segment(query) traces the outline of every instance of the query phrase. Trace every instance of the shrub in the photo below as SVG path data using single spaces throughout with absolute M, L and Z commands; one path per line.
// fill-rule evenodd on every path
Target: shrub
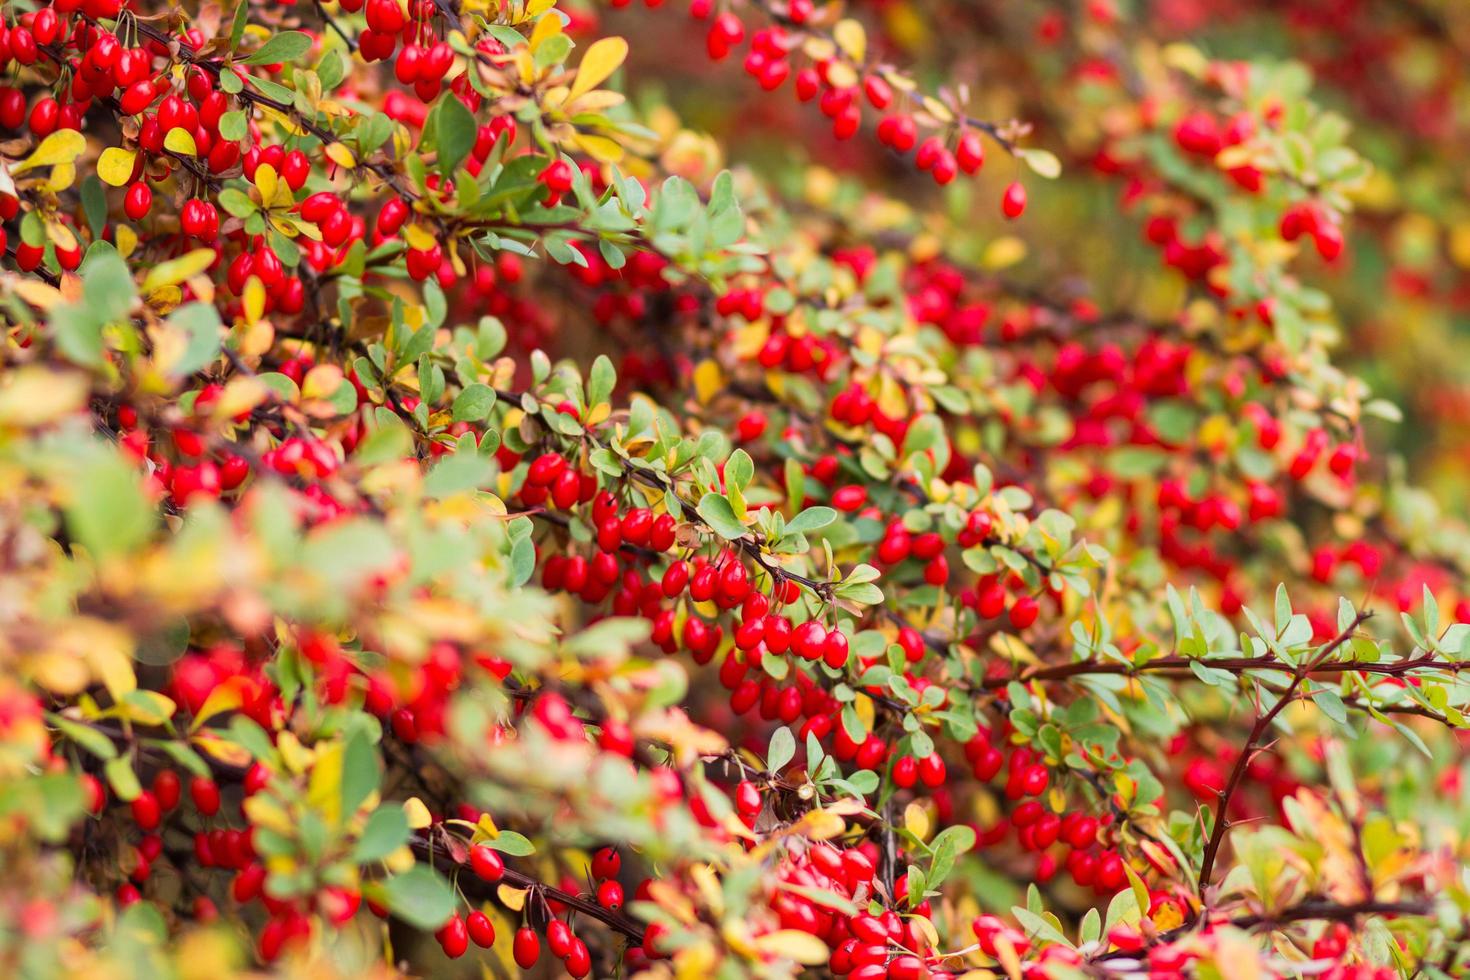
M 771 0 L 691 0 L 687 12 L 534 0 L 370 0 L 219 6 L 56 0 L 8 6 L 0 51 L 13 73 L 0 94 L 4 339 L 0 392 L 0 863 L 0 955 L 10 975 L 224 976 L 262 969 L 384 973 L 513 972 L 700 977 L 1451 976 L 1463 969 L 1468 895 L 1460 745 L 1470 601 L 1461 576 L 1469 539 L 1389 455 L 1399 411 L 1331 355 L 1369 343 L 1329 296 L 1376 288 L 1371 260 L 1402 228 L 1347 234 L 1354 203 L 1383 208 L 1382 180 L 1298 62 L 1213 59 L 1186 40 L 1231 18 L 1197 3 L 1133 24 L 1108 3 L 936 6 Z M 1336 26 L 1303 2 L 1289 38 L 1317 62 L 1323 36 L 1358 37 L 1357 6 Z M 927 46 L 950 80 L 905 68 L 925 28 L 954 29 Z M 1412 18 L 1395 27 L 1442 51 L 1449 35 Z M 1452 138 L 1370 125 L 1447 156 Z M 678 109 L 709 115 L 724 140 L 684 127 Z M 1327 74 L 1348 106 L 1373 82 Z M 749 114 L 728 128 L 707 104 L 722 99 Z

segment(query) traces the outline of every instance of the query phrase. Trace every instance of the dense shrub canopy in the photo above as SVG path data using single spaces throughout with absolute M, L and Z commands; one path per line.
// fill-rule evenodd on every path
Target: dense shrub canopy
M 1469 812 L 1459 734 L 1470 695 L 1470 533 L 1447 513 L 1464 501 L 1462 318 L 1470 216 L 1462 170 L 1470 16 L 1430 0 L 980 2 L 888 0 L 315 0 L 311 3 L 16 0 L 0 25 L 0 252 L 0 963 L 6 976 L 220 977 L 243 973 L 711 977 L 1450 977 L 1467 970 Z

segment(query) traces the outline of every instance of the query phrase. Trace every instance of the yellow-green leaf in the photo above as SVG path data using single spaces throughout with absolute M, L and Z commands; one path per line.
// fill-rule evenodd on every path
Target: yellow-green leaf
M 1035 148 L 1019 148 L 1015 152 L 1030 169 L 1038 175 L 1047 179 L 1055 179 L 1061 175 L 1061 161 L 1051 151 Z
M 853 61 L 860 64 L 866 59 L 866 38 L 865 31 L 861 23 L 851 18 L 840 20 L 833 28 L 833 36 L 840 49 Z
M 193 276 L 205 271 L 215 259 L 215 252 L 211 249 L 196 249 L 180 257 L 163 262 L 151 268 L 144 282 L 142 290 L 145 295 L 156 289 L 180 283 Z
M 197 154 L 197 145 L 192 134 L 180 127 L 175 127 L 166 134 L 164 144 L 166 149 L 175 153 L 192 156 Z
M 827 962 L 831 954 L 826 944 L 820 939 L 804 931 L 793 929 L 782 929 L 760 936 L 754 941 L 754 945 L 764 953 L 806 965 L 819 965 Z
M 592 90 L 616 71 L 626 58 L 629 47 L 625 38 L 615 36 L 600 39 L 590 46 L 582 60 L 568 97 L 568 102 L 575 100 L 578 96 Z
M 35 168 L 72 163 L 85 149 L 85 139 L 80 132 L 70 129 L 57 130 L 45 138 L 28 157 L 11 168 L 11 173 L 19 173 Z
M 133 174 L 137 152 L 119 147 L 109 147 L 104 149 L 98 160 L 97 171 L 99 178 L 109 186 L 120 187 L 127 183 Z

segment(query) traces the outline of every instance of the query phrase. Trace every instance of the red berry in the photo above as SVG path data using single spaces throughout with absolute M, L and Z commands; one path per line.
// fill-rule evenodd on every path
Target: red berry
M 138 221 L 145 217 L 151 208 L 153 197 L 151 189 L 144 182 L 140 181 L 129 186 L 124 203 L 124 211 L 131 220 Z
M 471 847 L 470 852 L 470 866 L 477 876 L 487 881 L 498 881 L 504 873 L 504 861 L 499 853 L 485 844 L 478 844 Z
M 603 880 L 597 888 L 597 899 L 599 904 L 605 908 L 616 911 L 622 907 L 624 898 L 622 886 L 616 880 Z
M 613 878 L 618 875 L 621 864 L 621 857 L 615 849 L 609 847 L 601 849 L 594 854 L 591 868 L 593 876 L 598 879 Z
M 513 956 L 516 963 L 523 969 L 529 969 L 538 961 L 540 954 L 540 937 L 533 929 L 523 926 L 516 931 L 513 942 Z
M 1002 202 L 1002 211 L 1006 218 L 1011 219 L 1017 218 L 1024 212 L 1027 202 L 1027 197 L 1024 185 L 1019 182 L 1012 182 L 1005 190 Z
M 134 821 L 142 830 L 149 831 L 156 829 L 160 825 L 162 811 L 158 800 L 150 790 L 144 790 L 129 804 Z
M 195 807 L 201 815 L 212 816 L 217 813 L 220 807 L 220 793 L 218 785 L 210 778 L 197 776 L 190 781 L 190 796 Z
M 496 935 L 492 920 L 483 912 L 477 910 L 470 913 L 466 920 L 466 930 L 469 937 L 477 946 L 488 949 L 494 945 Z

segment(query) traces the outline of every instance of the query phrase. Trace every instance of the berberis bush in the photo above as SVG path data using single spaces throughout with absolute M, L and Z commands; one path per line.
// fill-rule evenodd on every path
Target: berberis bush
M 535 0 L 11 0 L 1 26 L 0 659 L 0 958 L 5 976 L 471 975 L 926 978 L 1220 977 L 1445 978 L 1465 971 L 1470 900 L 1461 740 L 1470 688 L 1470 539 L 1389 451 L 1403 431 L 1392 398 L 1415 382 L 1365 363 L 1364 305 L 1412 294 L 1424 319 L 1459 308 L 1439 256 L 1432 185 L 1399 196 L 1393 168 L 1457 167 L 1450 100 L 1395 115 L 1401 73 L 1353 70 L 1340 52 L 1384 6 L 1396 39 L 1421 45 L 1420 82 L 1455 36 L 1425 3 L 1174 3 L 1156 18 L 1112 5 L 693 0 L 687 6 Z M 1190 35 L 1250 15 L 1267 18 L 1327 82 L 1295 60 L 1214 58 Z M 1421 238 L 1412 264 L 1398 250 L 1411 216 Z

